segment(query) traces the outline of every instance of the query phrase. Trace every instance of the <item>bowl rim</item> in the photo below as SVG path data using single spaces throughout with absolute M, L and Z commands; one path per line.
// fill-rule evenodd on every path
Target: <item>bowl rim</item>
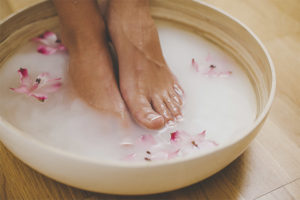
M 256 34 L 242 22 L 224 11 L 214 6 L 200 0 L 189 0 L 192 2 L 198 3 L 215 11 L 235 22 L 248 32 L 255 40 L 262 49 L 266 57 L 268 62 L 268 66 L 271 72 L 271 84 L 270 93 L 267 102 L 264 107 L 262 111 L 258 116 L 254 122 L 245 129 L 238 134 L 234 139 L 226 142 L 214 148 L 209 149 L 205 151 L 183 157 L 178 157 L 168 160 L 158 160 L 154 162 L 136 161 L 132 162 L 128 162 L 120 160 L 100 159 L 99 160 L 63 150 L 51 145 L 42 142 L 32 136 L 28 137 L 24 132 L 20 130 L 4 119 L 0 115 L 0 125 L 9 132 L 14 135 L 18 137 L 22 136 L 24 140 L 30 140 L 27 142 L 30 142 L 38 148 L 40 148 L 50 153 L 59 154 L 59 156 L 66 157 L 73 160 L 90 164 L 116 167 L 131 168 L 157 167 L 164 165 L 171 165 L 183 162 L 187 162 L 192 161 L 197 159 L 215 154 L 239 142 L 244 138 L 251 134 L 263 121 L 267 115 L 270 110 L 273 101 L 275 96 L 276 84 L 276 77 L 275 68 L 272 60 L 266 48 Z M 10 15 L 6 19 L 0 20 L 0 24 L 1 24 L 7 21 L 11 18 L 26 10 L 39 5 L 48 2 L 44 0 L 43 1 L 33 4 L 29 7 L 22 9 L 19 11 Z

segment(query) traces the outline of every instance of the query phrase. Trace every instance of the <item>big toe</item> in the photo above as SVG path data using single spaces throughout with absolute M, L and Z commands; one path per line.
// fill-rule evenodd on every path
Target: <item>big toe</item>
M 155 130 L 163 128 L 165 123 L 163 116 L 154 111 L 150 103 L 147 99 L 146 97 L 139 97 L 139 99 L 134 101 L 128 102 L 127 104 L 134 120 L 140 125 L 149 129 L 155 129 Z

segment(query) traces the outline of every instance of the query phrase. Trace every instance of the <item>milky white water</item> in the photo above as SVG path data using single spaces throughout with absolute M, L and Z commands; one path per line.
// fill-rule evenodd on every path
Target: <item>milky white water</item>
M 159 142 L 168 140 L 171 132 L 175 130 L 183 130 L 191 134 L 196 134 L 206 129 L 206 139 L 212 140 L 221 145 L 235 137 L 238 131 L 247 127 L 254 121 L 256 114 L 256 100 L 254 91 L 246 74 L 234 60 L 219 48 L 191 31 L 180 28 L 165 22 L 157 22 L 164 55 L 169 66 L 178 79 L 185 91 L 184 120 L 175 127 L 158 131 L 145 130 L 135 125 L 129 130 L 124 131 L 114 119 L 110 119 L 93 110 L 77 97 L 67 76 L 67 69 L 68 57 L 67 53 L 61 52 L 47 56 L 40 54 L 36 52 L 36 44 L 30 42 L 23 47 L 2 66 L 0 70 L 0 115 L 25 133 L 45 143 L 63 150 L 95 159 L 109 159 L 120 160 L 129 153 L 139 150 L 137 146 L 134 150 L 119 144 L 125 141 L 133 142 L 143 134 L 152 134 Z M 18 86 L 19 78 L 17 71 L 20 67 L 27 68 L 32 79 L 42 72 L 50 72 L 54 77 L 63 77 L 63 87 L 55 93 L 49 95 L 49 99 L 42 103 L 31 97 L 13 92 L 9 88 Z M 217 77 L 205 75 L 210 65 L 214 65 L 217 72 L 232 71 L 229 76 Z M 199 66 L 198 72 L 190 65 L 193 57 Z M 130 132 L 129 136 L 123 132 Z

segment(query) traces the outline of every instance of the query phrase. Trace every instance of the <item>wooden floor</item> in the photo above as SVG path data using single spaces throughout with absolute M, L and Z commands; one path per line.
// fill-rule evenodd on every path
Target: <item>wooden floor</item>
M 17 159 L 0 143 L 0 200 L 13 199 L 84 199 L 88 200 L 99 199 L 182 199 L 190 200 L 197 199 L 254 199 L 265 200 L 276 199 L 281 200 L 300 199 L 300 0 L 204 0 L 224 10 L 250 27 L 261 39 L 268 49 L 275 64 L 278 82 L 277 93 L 270 115 L 259 135 L 244 154 L 222 171 L 211 177 L 195 185 L 176 191 L 164 194 L 138 197 L 127 197 L 113 196 L 87 192 L 64 185 L 50 179 L 32 170 Z M 3 18 L 9 14 L 25 7 L 39 0 L 0 0 L 0 18 Z

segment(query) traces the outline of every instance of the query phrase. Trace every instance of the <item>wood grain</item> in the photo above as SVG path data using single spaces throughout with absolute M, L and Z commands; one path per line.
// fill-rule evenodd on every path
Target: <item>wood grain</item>
M 274 62 L 276 69 L 278 82 L 277 93 L 272 109 L 266 122 L 260 133 L 244 154 L 223 170 L 215 175 L 197 184 L 183 189 L 163 194 L 137 197 L 116 196 L 93 193 L 73 188 L 56 182 L 32 170 L 8 152 L 4 146 L 0 144 L 0 200 L 13 199 L 84 199 L 88 200 L 99 199 L 248 199 L 268 200 L 273 199 L 300 199 L 300 86 L 299 82 L 300 72 L 300 4 L 298 0 L 206 0 L 204 1 L 224 10 L 244 23 L 258 35 L 269 51 Z M 0 0 L 0 18 L 12 12 L 39 1 L 37 0 Z

